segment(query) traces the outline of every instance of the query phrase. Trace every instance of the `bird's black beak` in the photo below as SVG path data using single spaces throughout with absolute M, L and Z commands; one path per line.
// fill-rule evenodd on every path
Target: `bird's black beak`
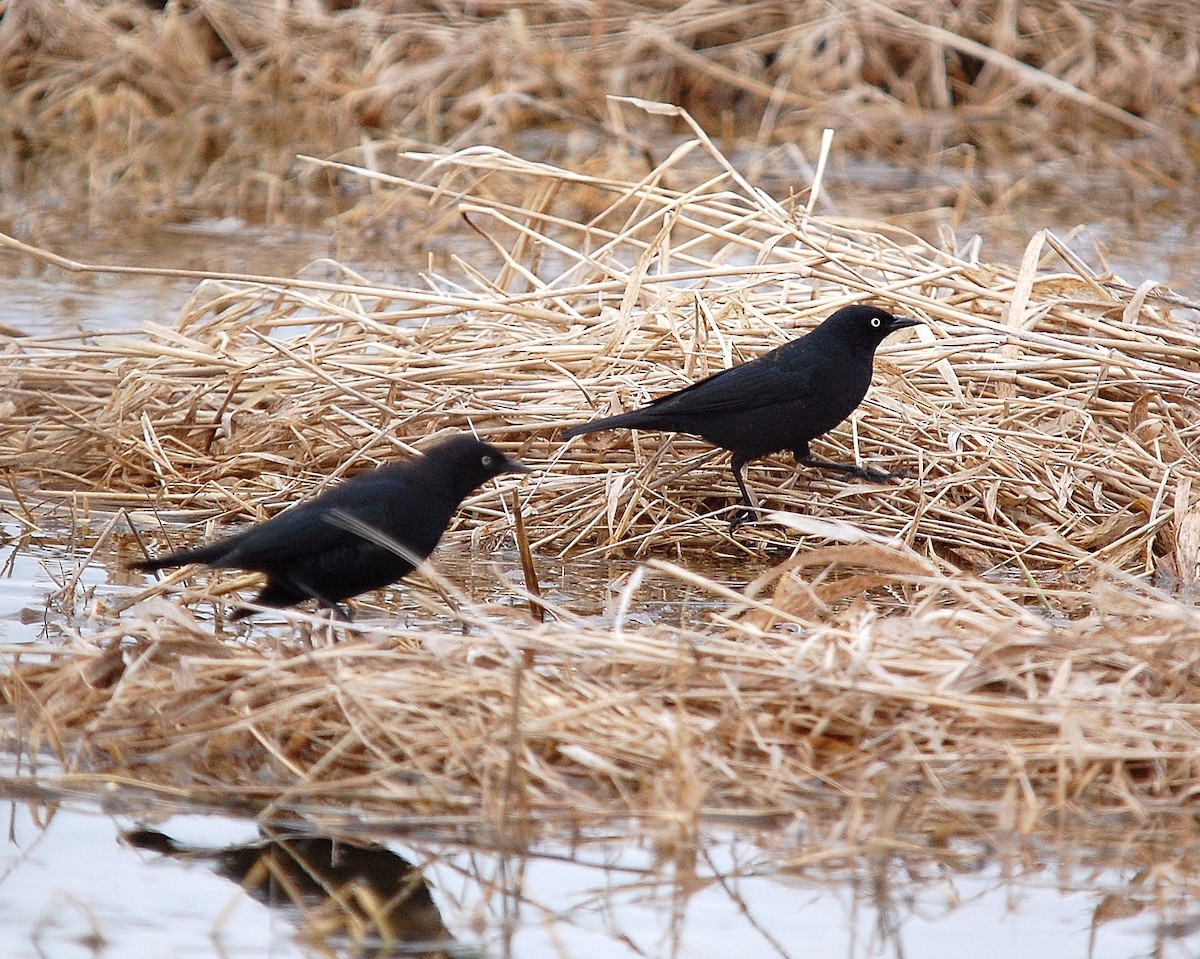
M 510 458 L 506 459 L 500 470 L 501 473 L 529 473 L 534 471 L 533 468 Z
M 904 328 L 923 325 L 921 321 L 906 317 L 893 315 L 888 326 L 888 334 Z

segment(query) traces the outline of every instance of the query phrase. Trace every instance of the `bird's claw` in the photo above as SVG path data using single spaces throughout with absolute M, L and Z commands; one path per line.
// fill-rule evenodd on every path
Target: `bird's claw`
M 757 521 L 759 515 L 758 511 L 752 508 L 744 506 L 734 508 L 730 517 L 730 527 L 729 531 L 731 535 L 744 523 Z

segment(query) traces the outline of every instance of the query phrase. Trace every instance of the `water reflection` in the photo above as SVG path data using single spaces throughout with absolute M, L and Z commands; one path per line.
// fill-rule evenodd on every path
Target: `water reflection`
M 219 874 L 239 884 L 250 896 L 270 908 L 285 909 L 297 923 L 299 940 L 312 944 L 348 944 L 357 953 L 380 957 L 399 956 L 435 959 L 469 954 L 454 942 L 431 896 L 425 878 L 409 861 L 379 844 L 328 836 L 280 833 L 274 836 L 264 833 L 263 841 L 217 848 L 184 846 L 160 831 L 137 829 L 124 832 L 121 838 L 130 845 L 185 861 L 210 863 Z
M 104 810 L 79 798 L 82 778 L 67 776 L 40 787 L 28 776 L 0 776 L 0 795 L 9 797 L 7 842 L 0 846 L 0 916 L 5 956 L 219 956 L 223 959 L 292 959 L 382 957 L 522 959 L 669 959 L 844 957 L 848 959 L 999 959 L 1021 954 L 1079 959 L 1182 958 L 1196 957 L 1197 849 L 1161 847 L 1130 834 L 1122 841 L 1074 833 L 1055 843 L 996 844 L 985 835 L 943 843 L 909 839 L 848 845 L 808 829 L 734 832 L 712 826 L 671 828 L 616 822 L 609 829 L 549 828 L 532 849 L 499 845 L 464 820 L 397 821 L 369 832 L 350 815 L 334 835 L 263 827 L 252 820 L 177 812 L 162 800 L 121 788 L 109 791 Z

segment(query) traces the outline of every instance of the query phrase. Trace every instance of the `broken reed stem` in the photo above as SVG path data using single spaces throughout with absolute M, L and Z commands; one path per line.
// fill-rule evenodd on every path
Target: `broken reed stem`
M 520 561 L 526 589 L 529 595 L 529 605 L 531 614 L 537 622 L 544 622 L 546 609 L 540 601 L 542 595 L 536 572 L 536 568 L 525 527 L 518 491 L 514 489 L 511 494 L 511 503 L 514 526 L 514 534 L 519 553 Z

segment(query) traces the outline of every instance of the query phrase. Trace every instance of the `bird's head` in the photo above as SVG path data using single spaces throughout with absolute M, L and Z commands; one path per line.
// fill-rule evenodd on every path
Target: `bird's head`
M 822 324 L 822 328 L 842 342 L 855 348 L 872 352 L 889 334 L 904 328 L 920 325 L 919 321 L 905 317 L 896 316 L 880 308 L 863 305 L 855 305 L 839 309 Z
M 505 473 L 531 472 L 529 467 L 509 457 L 502 451 L 469 435 L 460 435 L 444 441 L 430 448 L 423 456 L 425 470 L 441 478 L 446 488 L 463 496 L 489 479 Z

